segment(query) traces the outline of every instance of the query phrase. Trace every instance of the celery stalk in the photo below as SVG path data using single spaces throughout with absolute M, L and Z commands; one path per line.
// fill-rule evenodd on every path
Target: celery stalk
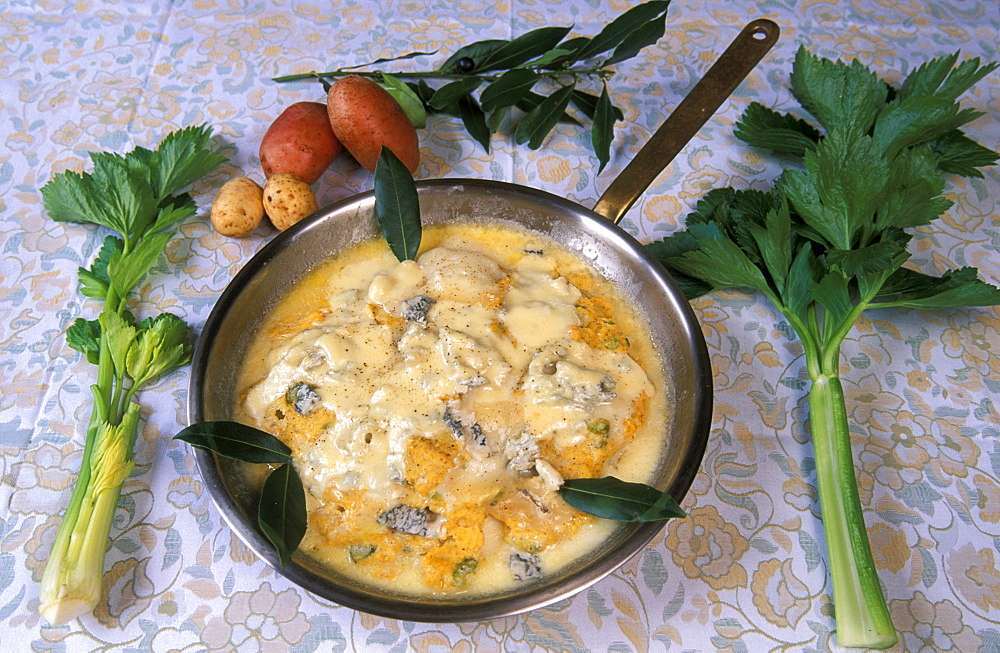
M 820 58 L 802 47 L 796 54 L 791 77 L 793 95 L 817 124 L 752 103 L 742 115 L 735 134 L 743 141 L 793 158 L 769 191 L 713 189 L 687 218 L 687 229 L 647 246 L 677 279 L 689 299 L 726 287 L 758 290 L 783 314 L 802 342 L 810 379 L 809 403 L 822 519 L 826 536 L 839 644 L 847 647 L 890 648 L 897 640 L 873 560 L 858 494 L 845 399 L 839 376 L 841 344 L 865 309 L 899 307 L 925 309 L 1000 305 L 1000 289 L 980 280 L 974 267 L 959 268 L 935 277 L 906 266 L 911 229 L 927 225 L 950 208 L 951 201 L 942 196 L 946 174 L 981 178 L 978 168 L 995 164 L 1000 156 L 965 136 L 959 128 L 980 114 L 961 107 L 956 98 L 1000 66 L 972 59 L 959 63 L 959 54 L 933 59 L 915 68 L 899 88 L 893 88 L 857 61 L 848 63 Z
M 818 486 L 838 628 L 837 635 L 839 645 L 844 647 L 889 648 L 896 643 L 897 637 L 878 578 L 868 539 L 857 488 L 844 393 L 839 376 L 834 372 L 813 377 L 809 394 L 810 420 L 815 452 Z
M 40 614 L 53 625 L 61 625 L 92 610 L 101 598 L 104 556 L 123 483 L 133 469 L 132 451 L 142 411 L 132 397 L 142 386 L 170 370 L 186 363 L 190 355 L 191 329 L 178 317 L 168 313 L 137 323 L 126 307 L 131 293 L 162 252 L 170 236 L 164 231 L 197 211 L 193 200 L 185 194 L 174 194 L 226 160 L 212 149 L 210 130 L 201 125 L 170 133 L 155 151 L 138 148 L 125 155 L 92 153 L 93 173 L 63 172 L 53 177 L 41 190 L 48 214 L 56 221 L 100 225 L 121 235 L 107 237 L 91 269 L 79 268 L 82 295 L 105 301 L 98 320 L 79 319 L 66 331 L 67 344 L 97 365 L 97 380 L 91 387 L 94 407 L 87 428 L 80 472 L 43 574 L 40 589 Z

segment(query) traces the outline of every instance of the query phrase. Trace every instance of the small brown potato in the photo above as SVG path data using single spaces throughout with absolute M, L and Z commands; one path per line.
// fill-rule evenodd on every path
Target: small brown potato
M 362 166 L 373 173 L 383 144 L 389 148 L 412 173 L 416 173 L 420 160 L 419 145 L 416 130 L 397 101 L 386 91 L 373 81 L 362 76 L 349 76 L 337 80 L 330 88 L 327 100 L 327 109 L 332 130 L 343 145 Z
M 263 190 L 254 180 L 244 177 L 239 177 L 227 181 L 217 194 L 212 204 L 210 215 L 211 223 L 217 232 L 226 236 L 242 238 L 251 235 L 260 223 L 264 215 Z
M 262 167 L 266 178 L 278 173 L 292 173 L 309 184 L 315 183 L 344 148 L 332 131 L 325 104 L 316 102 L 298 102 L 287 107 L 270 126 L 262 139 L 259 152 Z
M 309 184 L 291 173 L 278 173 L 268 179 L 263 190 L 263 207 L 275 227 L 282 231 L 295 224 L 318 209 L 316 198 Z

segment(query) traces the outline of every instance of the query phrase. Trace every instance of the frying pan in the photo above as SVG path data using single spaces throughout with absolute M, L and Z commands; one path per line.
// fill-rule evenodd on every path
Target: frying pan
M 467 179 L 426 180 L 417 182 L 422 221 L 427 224 L 443 221 L 511 221 L 552 238 L 580 256 L 635 300 L 649 327 L 663 363 L 666 391 L 674 407 L 663 434 L 666 445 L 652 484 L 682 500 L 698 471 L 708 438 L 712 408 L 712 375 L 705 343 L 692 309 L 672 279 L 638 241 L 616 225 L 620 218 L 777 41 L 779 30 L 774 22 L 761 18 L 749 23 L 597 202 L 593 210 L 547 192 L 513 183 Z M 391 618 L 431 622 L 473 621 L 515 614 L 548 605 L 574 594 L 613 572 L 658 534 L 664 523 L 622 524 L 599 549 L 556 574 L 514 591 L 481 597 L 418 598 L 385 592 L 335 575 L 300 551 L 284 569 L 256 526 L 257 491 L 243 482 L 236 463 L 198 449 L 194 454 L 205 485 L 225 520 L 250 549 L 291 581 L 321 597 L 354 609 Z M 276 237 L 256 254 L 225 289 L 207 321 L 193 355 L 188 414 L 190 422 L 232 419 L 238 401 L 236 383 L 246 352 L 269 309 L 281 299 L 296 280 L 347 247 L 381 233 L 373 216 L 374 195 L 367 192 L 325 207 Z

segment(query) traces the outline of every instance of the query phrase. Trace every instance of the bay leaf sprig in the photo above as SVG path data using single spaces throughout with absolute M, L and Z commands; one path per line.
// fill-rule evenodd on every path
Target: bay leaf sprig
M 427 114 L 444 114 L 459 118 L 470 135 L 489 153 L 491 136 L 509 119 L 515 142 L 539 150 L 550 132 L 560 123 L 583 124 L 582 120 L 591 120 L 591 143 L 602 171 L 609 161 L 615 122 L 623 119 L 622 111 L 613 105 L 607 83 L 614 74 L 612 66 L 636 56 L 643 48 L 655 44 L 664 34 L 669 0 L 652 0 L 626 10 L 592 37 L 568 36 L 573 27 L 543 26 L 511 39 L 486 39 L 461 47 L 435 69 L 420 71 L 384 71 L 380 65 L 430 55 L 434 52 L 413 52 L 329 71 L 301 73 L 273 78 L 279 83 L 318 79 L 326 91 L 334 79 L 349 75 L 363 75 L 376 81 L 398 100 L 416 127 L 424 127 Z
M 582 512 L 607 519 L 626 522 L 642 522 L 659 521 L 686 516 L 672 495 L 645 484 L 624 481 L 613 476 L 598 478 L 566 479 L 558 491 L 565 501 Z
M 374 211 L 378 224 L 392 251 L 399 261 L 414 260 L 419 249 L 422 233 L 418 193 L 412 175 L 406 167 L 388 147 L 382 146 L 376 165 L 374 176 Z
M 289 447 L 269 433 L 234 421 L 208 421 L 193 424 L 178 432 L 173 439 L 183 441 L 195 447 L 235 460 L 251 463 L 271 463 L 279 466 L 268 475 L 262 487 L 258 505 L 257 524 L 261 532 L 273 546 L 282 566 L 287 565 L 305 534 L 307 521 L 306 501 L 303 485 L 295 469 Z

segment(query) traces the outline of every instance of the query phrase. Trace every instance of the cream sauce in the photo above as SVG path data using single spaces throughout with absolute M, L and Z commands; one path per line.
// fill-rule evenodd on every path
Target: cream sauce
M 295 463 L 309 494 L 310 526 L 302 548 L 344 573 L 409 594 L 501 591 L 555 571 L 604 539 L 613 526 L 572 509 L 555 493 L 564 477 L 614 475 L 644 482 L 658 461 L 667 410 L 657 354 L 635 309 L 613 287 L 567 250 L 534 234 L 506 226 L 425 226 L 424 247 L 416 261 L 398 262 L 382 241 L 362 244 L 341 255 L 299 285 L 270 318 L 252 350 L 242 379 L 244 418 L 275 433 L 293 448 Z

